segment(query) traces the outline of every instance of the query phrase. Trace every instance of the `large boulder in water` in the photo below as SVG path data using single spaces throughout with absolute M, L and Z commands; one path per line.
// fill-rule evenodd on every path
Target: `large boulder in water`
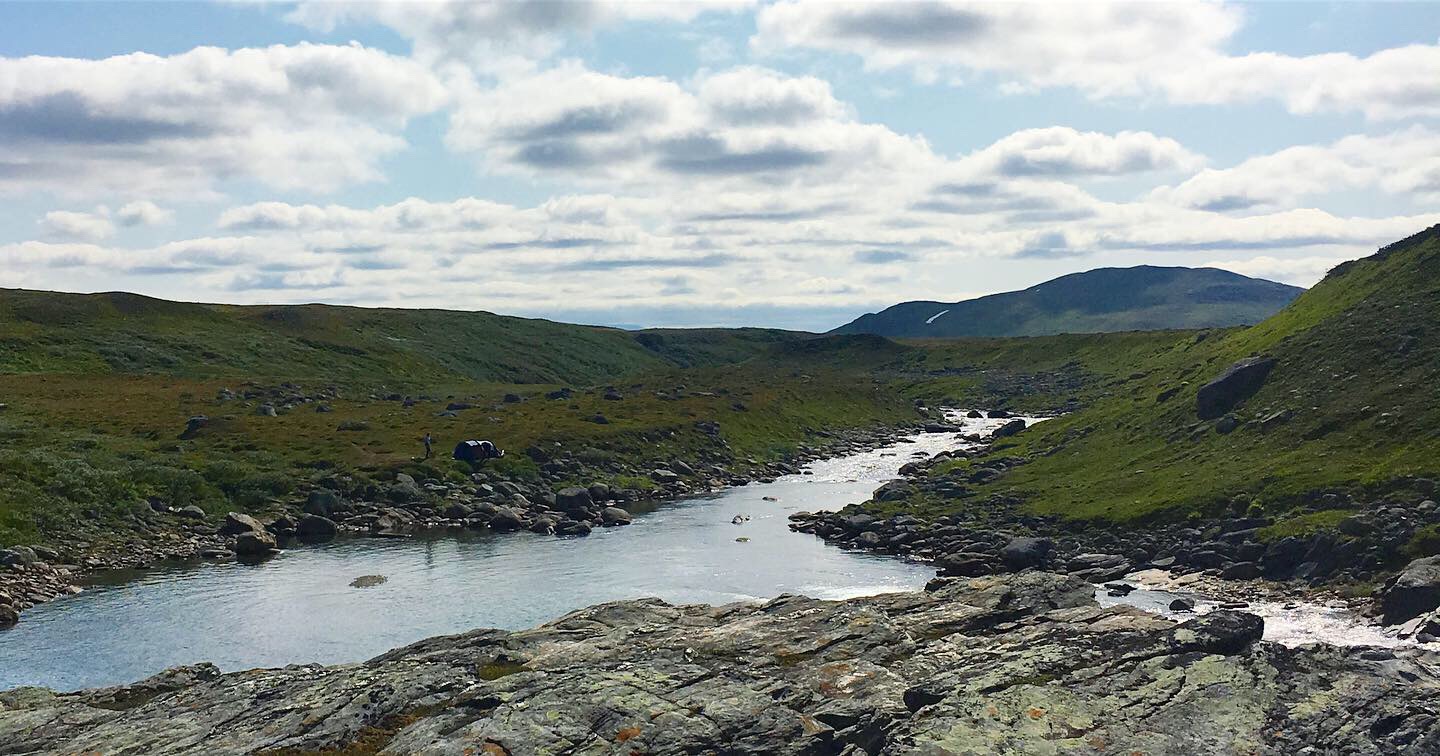
M 1276 363 L 1272 357 L 1253 357 L 1236 363 L 1200 389 L 1197 396 L 1197 414 L 1202 419 L 1207 420 L 1221 417 L 1243 401 L 1256 393 L 1261 387 Z
M 612 506 L 608 506 L 601 510 L 601 519 L 604 526 L 608 527 L 629 525 L 631 522 L 631 514 L 622 508 Z
M 1433 556 L 1412 561 L 1398 574 L 1387 583 L 1382 590 L 1380 607 L 1384 624 L 1390 625 L 1402 623 L 1440 607 L 1440 556 Z
M 525 518 L 513 509 L 508 507 L 499 507 L 497 511 L 488 524 L 492 530 L 500 532 L 511 532 L 524 529 L 529 525 Z
M 264 530 L 250 531 L 242 533 L 237 536 L 234 550 L 237 555 L 244 556 L 259 556 L 274 552 L 278 546 L 275 536 Z
M 998 439 L 1015 435 L 1026 429 L 1027 425 L 1025 420 L 1017 418 L 1006 423 L 993 432 L 993 437 Z

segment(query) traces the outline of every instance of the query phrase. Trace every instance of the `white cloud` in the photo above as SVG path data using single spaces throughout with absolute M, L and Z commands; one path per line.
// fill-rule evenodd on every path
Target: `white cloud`
M 416 57 L 431 66 L 460 61 L 481 71 L 494 74 L 515 74 L 560 51 L 569 38 L 587 35 L 600 28 L 631 20 L 688 22 L 710 11 L 732 11 L 752 7 L 754 0 L 688 0 L 684 2 L 636 2 L 632 0 L 544 0 L 540 2 L 521 2 L 514 0 L 372 0 L 358 4 L 309 0 L 299 3 L 287 16 L 287 20 L 327 32 L 347 23 L 372 22 L 389 27 L 412 43 Z
M 438 108 L 446 95 L 437 79 L 414 61 L 358 46 L 302 45 L 233 50 L 203 47 L 169 57 L 137 53 L 96 60 L 48 57 L 0 58 L 0 191 L 72 194 L 142 192 L 156 196 L 177 196 L 210 190 L 229 178 L 253 178 L 275 187 L 327 191 L 350 183 L 382 179 L 377 161 L 405 146 L 398 134 L 409 118 Z
M 1277 281 L 1307 287 L 1314 285 L 1336 266 L 1356 256 L 1327 256 L 1278 257 L 1266 255 L 1249 258 L 1207 261 L 1202 266 L 1223 269 L 1253 277 Z
M 566 177 L 583 181 L 617 181 L 623 184 L 826 183 L 862 170 L 872 171 L 871 182 L 883 174 L 910 172 L 938 161 L 924 140 L 895 133 L 884 126 L 861 123 L 833 95 L 825 82 L 811 77 L 794 78 L 761 68 L 745 67 L 703 76 L 686 86 L 660 77 L 624 77 L 598 73 L 572 61 L 540 73 L 509 79 L 494 89 L 478 90 L 462 98 L 447 140 L 452 149 L 481 153 L 486 167 L 499 172 Z
M 69 211 L 52 211 L 45 214 L 39 222 L 46 235 L 63 239 L 93 241 L 99 241 L 114 235 L 115 228 L 109 217 L 108 209 L 102 206 L 92 213 Z
M 1268 51 L 1235 56 L 1224 49 L 1245 19 L 1237 6 L 1218 3 L 1022 3 L 922 2 L 858 4 L 783 0 L 760 10 L 752 48 L 762 53 L 776 54 L 799 49 L 856 54 L 872 69 L 910 69 L 922 82 L 947 77 L 962 81 L 975 74 L 992 78 L 1002 92 L 1017 93 L 1045 87 L 1073 87 L 1095 98 L 1158 96 L 1176 104 L 1214 104 L 1275 100 L 1295 114 L 1359 112 L 1375 120 L 1440 116 L 1440 45 L 1413 45 L 1380 51 L 1365 57 L 1338 52 L 1298 57 Z
M 1440 134 L 1418 126 L 1381 136 L 1351 135 L 1327 145 L 1300 145 L 1246 160 L 1231 168 L 1206 170 L 1173 187 L 1161 187 L 1152 194 L 1156 199 L 1203 210 L 1251 212 L 1282 207 L 1296 207 L 1321 195 L 1356 189 L 1374 189 L 1397 196 L 1440 197 Z
M 1187 170 L 1199 167 L 1204 161 L 1174 140 L 1141 131 L 1123 131 L 1112 135 L 1095 132 L 1080 132 L 1072 128 L 1055 126 L 1017 131 L 966 157 L 961 167 L 976 174 L 1015 178 L 1036 177 L 1109 176 L 1167 170 Z
M 122 226 L 153 226 L 167 224 L 174 220 L 174 211 L 163 208 L 149 200 L 136 200 L 123 205 L 116 213 L 116 219 Z

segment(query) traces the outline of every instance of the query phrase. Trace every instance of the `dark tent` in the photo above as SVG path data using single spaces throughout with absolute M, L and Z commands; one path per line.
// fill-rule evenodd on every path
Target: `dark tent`
M 489 441 L 471 440 L 461 441 L 455 448 L 453 454 L 454 459 L 468 462 L 473 465 L 479 464 L 485 460 L 501 457 L 505 453 Z

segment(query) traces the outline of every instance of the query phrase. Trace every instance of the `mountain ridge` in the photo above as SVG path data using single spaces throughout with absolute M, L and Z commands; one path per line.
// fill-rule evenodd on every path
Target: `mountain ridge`
M 949 303 L 929 300 L 907 301 L 864 316 L 833 330 L 831 334 L 869 333 L 894 338 L 932 338 L 1028 336 L 1142 330 L 1194 329 L 1254 324 L 1279 311 L 1302 293 L 1304 289 L 1218 269 L 1143 265 L 1123 268 L 1098 268 L 1055 278 L 1028 288 Z

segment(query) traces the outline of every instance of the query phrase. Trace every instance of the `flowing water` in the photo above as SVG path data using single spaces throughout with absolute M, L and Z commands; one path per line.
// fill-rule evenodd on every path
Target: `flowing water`
M 598 529 L 584 538 L 446 531 L 407 539 L 346 538 L 322 545 L 291 548 L 263 564 L 191 564 L 114 575 L 78 594 L 30 609 L 16 627 L 0 633 L 0 690 L 20 685 L 42 685 L 62 690 L 130 682 L 177 664 L 211 661 L 226 670 L 310 662 L 355 662 L 423 638 L 481 627 L 527 628 L 586 605 L 651 595 L 673 603 L 722 603 L 769 599 L 786 592 L 835 599 L 921 587 L 935 572 L 925 565 L 839 549 L 788 529 L 788 515 L 796 511 L 839 508 L 863 500 L 906 461 L 960 445 L 955 434 L 927 434 L 881 449 L 812 464 L 809 473 L 640 510 L 629 527 Z M 351 587 L 357 577 L 383 575 L 386 581 L 371 587 Z M 1004 421 L 972 421 L 971 430 L 983 431 Z M 750 518 L 741 525 L 731 524 L 736 515 Z
M 501 535 L 450 531 L 400 539 L 346 538 L 322 545 L 293 548 L 262 564 L 190 564 L 110 575 L 81 593 L 27 610 L 18 626 L 0 632 L 0 690 L 27 684 L 65 690 L 130 682 L 175 665 L 211 660 L 226 670 L 311 662 L 338 663 L 359 661 L 422 638 L 483 627 L 523 629 L 591 604 L 652 595 L 673 603 L 721 603 L 764 600 L 787 592 L 834 599 L 920 588 L 934 573 L 930 566 L 830 547 L 815 537 L 789 532 L 787 515 L 800 510 L 834 509 L 862 500 L 906 462 L 963 444 L 955 434 L 922 434 L 886 448 L 815 463 L 806 473 L 637 511 L 634 524 L 571 539 L 525 533 Z M 1385 638 L 1349 613 L 1309 604 L 1289 609 L 1267 606 L 1267 636 L 1290 641 L 1297 626 L 1304 638 L 1345 643 L 1383 643 Z M 1133 592 L 1125 601 L 1161 611 L 1175 594 L 1159 589 Z M 987 432 L 1004 421 L 966 420 L 966 432 Z M 384 576 L 370 587 L 354 587 L 357 577 Z

